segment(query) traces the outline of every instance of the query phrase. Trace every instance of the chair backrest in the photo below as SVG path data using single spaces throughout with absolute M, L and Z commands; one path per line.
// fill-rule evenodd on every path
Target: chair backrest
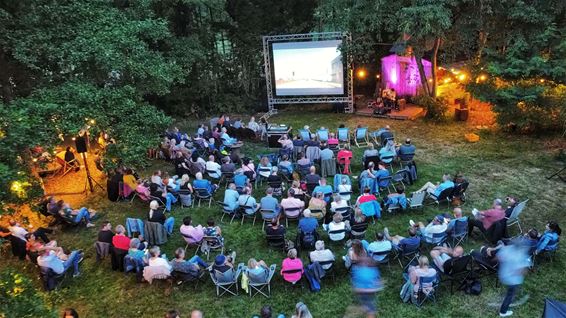
M 419 276 L 419 288 L 421 289 L 424 287 L 432 286 L 434 287 L 436 285 L 437 281 L 437 275 L 433 275 L 435 276 Z
M 326 261 L 318 261 L 318 262 L 324 269 L 324 266 L 329 265 L 330 265 L 329 267 L 324 270 L 326 271 L 331 270 L 335 263 L 335 260 L 328 260 Z
M 328 130 L 326 129 L 319 129 L 317 132 L 317 133 L 319 140 L 324 142 L 328 140 L 329 136 Z
M 196 197 L 201 198 L 207 199 L 211 197 L 211 195 L 208 191 L 207 189 L 203 188 L 194 188 L 194 192 Z
M 467 235 L 468 231 L 468 223 L 467 221 L 459 220 L 455 220 L 453 234 L 453 236 L 458 237 Z
M 310 140 L 310 135 L 308 131 L 304 129 L 300 129 L 299 132 L 302 139 L 302 140 L 306 141 Z
M 216 280 L 217 283 L 231 283 L 235 282 L 235 279 L 234 270 L 231 268 L 225 272 L 221 272 L 217 270 L 214 270 L 214 276 Z
M 526 200 L 521 202 L 515 206 L 509 218 L 510 221 L 518 220 L 519 215 L 521 214 L 525 207 L 529 199 Z
M 445 232 L 442 232 L 438 233 L 433 233 L 432 236 L 432 241 L 431 243 L 437 244 L 443 241 L 447 237 L 447 233 Z
M 385 251 L 372 252 L 368 255 L 375 261 L 379 263 L 381 263 L 389 261 L 391 250 L 387 250 Z
M 355 136 L 357 140 L 364 139 L 365 139 L 367 135 L 368 127 L 361 127 L 356 129 L 356 136 Z
M 419 244 L 408 244 L 404 243 L 399 245 L 400 251 L 401 249 L 401 254 L 407 256 L 405 255 L 410 255 L 415 254 L 420 252 L 420 242 L 419 240 Z
M 298 268 L 296 269 L 292 269 L 282 270 L 282 274 L 293 274 L 302 272 L 302 268 Z
M 413 192 L 411 197 L 410 204 L 411 207 L 417 207 L 422 206 L 426 194 L 423 190 L 422 192 Z
M 266 235 L 266 239 L 269 246 L 274 247 L 281 247 L 285 246 L 285 236 L 283 235 Z
M 469 185 L 469 182 L 465 181 L 464 182 L 456 184 L 453 191 L 452 196 L 461 196 L 467 189 Z
M 270 221 L 275 213 L 275 211 L 270 209 L 260 209 L 260 212 L 263 220 L 268 221 Z
M 469 266 L 471 263 L 472 259 L 471 255 L 465 255 L 457 259 L 452 262 L 452 267 L 449 273 L 445 274 L 452 275 L 456 275 L 468 272 L 470 270 Z
M 223 245 L 223 240 L 218 236 L 204 236 L 202 241 L 206 241 L 208 246 L 211 248 L 221 248 Z
M 284 213 L 287 218 L 299 218 L 300 216 L 300 210 L 302 210 L 298 207 L 293 207 L 295 208 L 283 208 Z M 290 213 L 292 212 L 297 212 L 295 213 Z
M 342 142 L 348 142 L 349 140 L 349 128 L 345 127 L 343 128 L 338 128 L 338 140 Z
M 224 203 L 225 202 L 218 201 L 217 203 L 220 205 L 223 211 L 223 213 L 231 214 L 235 212 L 235 210 L 231 208 L 228 204 Z

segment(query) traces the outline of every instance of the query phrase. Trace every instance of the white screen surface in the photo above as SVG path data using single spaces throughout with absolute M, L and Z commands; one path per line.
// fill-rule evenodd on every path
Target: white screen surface
M 283 96 L 298 95 L 344 95 L 343 66 L 341 54 L 338 48 L 342 41 L 340 40 L 325 40 L 327 41 L 307 42 L 297 42 L 273 43 L 273 54 L 274 75 L 275 83 L 275 95 Z

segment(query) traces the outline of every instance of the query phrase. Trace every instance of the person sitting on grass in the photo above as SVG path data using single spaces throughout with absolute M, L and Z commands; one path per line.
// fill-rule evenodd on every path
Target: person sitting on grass
M 169 262 L 172 269 L 172 271 L 188 275 L 192 278 L 198 278 L 203 270 L 207 269 L 210 265 L 197 255 L 195 255 L 188 260 L 185 260 L 185 252 L 184 248 L 176 248 L 175 254 L 175 258 Z
M 295 283 L 299 281 L 304 273 L 303 264 L 300 258 L 297 257 L 297 250 L 293 248 L 288 251 L 287 256 L 282 263 L 281 274 L 284 280 L 291 283 Z M 299 270 L 298 272 L 290 273 L 284 273 L 290 270 Z
M 216 191 L 218 189 L 218 185 L 214 184 L 212 184 L 209 180 L 203 179 L 203 175 L 200 172 L 195 175 L 195 180 L 193 180 L 193 188 L 196 189 L 205 189 L 209 195 L 213 195 Z
M 382 261 L 388 255 L 377 255 L 371 256 L 375 253 L 386 252 L 391 251 L 392 245 L 390 241 L 386 239 L 384 234 L 381 232 L 377 232 L 375 236 L 375 241 L 370 243 L 365 240 L 361 240 L 362 244 L 369 255 L 376 261 Z
M 436 185 L 431 182 L 429 182 L 425 183 L 419 190 L 415 191 L 418 192 L 426 191 L 426 193 L 430 195 L 432 194 L 436 197 L 438 197 L 442 191 L 449 188 L 453 188 L 455 186 L 449 174 L 444 174 L 442 178 L 442 183 L 437 183 Z
M 58 213 L 64 218 L 75 224 L 80 224 L 84 219 L 87 228 L 96 226 L 91 221 L 97 213 L 94 211 L 90 211 L 85 207 L 76 210 L 72 209 L 68 203 L 62 203 L 62 208 Z
M 323 219 L 326 214 L 326 202 L 324 199 L 324 194 L 321 192 L 313 192 L 313 196 L 309 202 L 309 206 L 308 207 L 311 212 L 311 214 L 314 218 L 319 219 Z
M 464 254 L 464 250 L 462 246 L 457 246 L 453 249 L 448 247 L 440 246 L 436 246 L 431 250 L 430 254 L 437 268 L 441 270 L 444 273 L 451 273 L 454 263 L 461 258 Z
M 311 263 L 318 262 L 334 261 L 335 260 L 335 256 L 331 250 L 325 248 L 325 246 L 324 241 L 320 240 L 318 240 L 315 244 L 315 250 L 310 252 L 309 254 L 309 258 Z M 331 265 L 333 264 L 324 264 L 326 265 L 322 265 L 322 268 L 326 270 L 333 266 Z
M 130 240 L 130 245 L 128 251 L 128 255 L 135 259 L 137 259 L 141 260 L 145 263 L 147 263 L 146 255 L 145 252 L 147 248 L 147 247 L 146 243 L 142 243 L 139 238 L 134 238 Z
M 192 222 L 192 218 L 190 216 L 186 216 L 183 220 L 183 224 L 180 228 L 180 232 L 185 240 L 188 244 L 196 244 L 202 241 L 204 234 L 204 229 L 201 225 L 193 226 Z
M 83 258 L 83 254 L 82 250 L 75 250 L 70 253 L 64 260 L 57 255 L 61 249 L 60 247 L 44 246 L 37 259 L 37 263 L 39 267 L 51 269 L 55 274 L 62 274 L 68 270 L 72 267 L 73 269 L 73 277 L 77 277 L 80 275 L 79 268 L 79 264 Z
M 438 214 L 429 224 L 425 226 L 422 222 L 416 223 L 412 220 L 408 221 L 410 225 L 418 230 L 421 236 L 426 242 L 434 244 L 438 243 L 433 236 L 436 234 L 445 233 L 447 229 L 447 225 L 443 216 Z

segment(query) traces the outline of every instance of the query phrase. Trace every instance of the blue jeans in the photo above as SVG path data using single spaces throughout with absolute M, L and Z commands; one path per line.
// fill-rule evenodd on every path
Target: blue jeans
M 76 223 L 80 223 L 83 218 L 85 219 L 87 223 L 90 223 L 90 214 L 87 208 L 84 207 L 80 209 L 75 217 L 74 222 Z
M 64 270 L 65 271 L 67 271 L 72 265 L 74 269 L 74 274 L 78 274 L 79 272 L 79 260 L 81 259 L 82 255 L 82 254 L 77 251 L 72 251 L 67 260 L 63 262 Z
M 174 217 L 168 217 L 163 224 L 168 234 L 172 234 L 173 233 L 174 223 Z
M 507 312 L 516 292 L 518 289 L 520 285 L 509 285 L 511 286 L 507 286 L 507 292 L 500 308 L 500 313 L 505 313 Z
M 365 312 L 368 314 L 372 314 L 376 313 L 377 308 L 376 304 L 375 293 L 356 293 L 357 295 L 358 301 L 361 306 L 364 307 Z
M 167 211 L 171 211 L 171 204 L 173 204 L 177 202 L 177 201 L 176 197 L 172 194 L 171 193 L 167 193 L 165 198 L 166 200 L 166 209 Z
M 207 268 L 209 265 L 201 258 L 197 255 L 196 255 L 189 259 L 188 262 L 199 265 L 200 266 L 204 268 Z

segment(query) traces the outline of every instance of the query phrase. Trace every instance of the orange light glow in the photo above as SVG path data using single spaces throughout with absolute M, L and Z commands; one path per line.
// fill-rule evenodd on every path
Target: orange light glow
M 365 78 L 366 74 L 366 71 L 362 69 L 363 70 L 359 70 L 357 73 L 358 78 L 362 78 L 361 79 Z

